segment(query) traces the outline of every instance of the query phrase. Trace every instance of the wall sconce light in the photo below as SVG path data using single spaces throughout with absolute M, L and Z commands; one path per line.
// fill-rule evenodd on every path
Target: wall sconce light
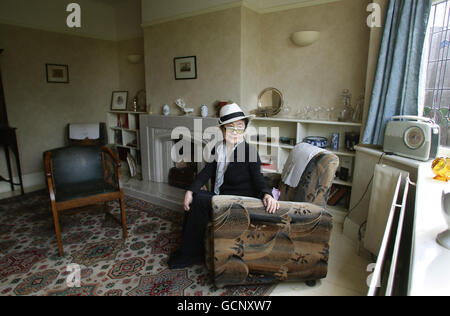
M 136 64 L 140 63 L 142 59 L 142 55 L 137 54 L 127 55 L 127 60 L 132 64 Z
M 302 47 L 308 46 L 314 43 L 318 40 L 320 36 L 320 32 L 316 31 L 298 31 L 300 32 L 293 33 L 291 37 L 292 42 L 296 45 Z

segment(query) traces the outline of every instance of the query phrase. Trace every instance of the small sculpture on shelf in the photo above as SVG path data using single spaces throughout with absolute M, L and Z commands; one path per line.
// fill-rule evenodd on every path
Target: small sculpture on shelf
M 347 122 L 352 121 L 354 111 L 351 105 L 351 102 L 352 96 L 349 90 L 348 89 L 344 89 L 341 96 L 342 96 L 342 100 L 343 102 L 344 108 L 338 120 L 342 122 Z
M 166 116 L 170 115 L 170 108 L 168 104 L 165 104 L 162 109 L 163 115 Z
M 184 113 L 185 115 L 189 115 L 189 114 L 194 112 L 194 109 L 192 108 L 186 108 L 186 104 L 182 98 L 180 98 L 176 100 L 175 103 Z

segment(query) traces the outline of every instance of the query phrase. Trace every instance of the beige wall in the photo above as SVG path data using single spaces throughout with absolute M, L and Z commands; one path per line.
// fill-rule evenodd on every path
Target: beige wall
M 363 117 L 363 125 L 362 136 L 365 129 L 368 115 L 368 111 L 370 106 L 372 92 L 375 78 L 376 68 L 378 61 L 379 52 L 383 33 L 383 27 L 375 27 L 370 30 L 369 50 L 366 83 L 366 90 L 365 103 Z M 384 25 L 386 16 L 386 12 L 388 1 L 386 0 L 375 0 L 371 2 L 373 2 L 380 5 L 382 16 L 382 25 Z
M 252 109 L 256 108 L 256 101 L 261 90 L 261 79 L 262 70 L 261 68 L 263 63 L 261 50 L 262 46 L 262 41 L 261 24 L 262 16 L 259 14 L 243 6 L 242 11 L 242 64 L 241 62 L 242 72 L 241 99 L 241 104 L 244 110 L 249 111 Z
M 65 128 L 68 123 L 106 121 L 106 112 L 110 109 L 111 91 L 129 89 L 131 95 L 144 86 L 143 63 L 140 71 L 136 67 L 140 65 L 128 65 L 122 60 L 129 51 L 142 51 L 143 39 L 119 42 L 86 38 L 0 24 L 0 47 L 6 49 L 1 58 L 3 80 L 6 98 L 9 122 L 12 127 L 18 128 L 17 132 L 23 175 L 43 172 L 42 153 L 46 150 L 64 145 Z M 45 63 L 69 64 L 70 84 L 51 84 L 46 82 Z M 0 158 L 0 174 L 7 175 L 4 159 Z M 0 157 L 4 157 L 3 151 Z
M 195 107 L 197 115 L 202 102 L 210 105 L 218 99 L 231 99 L 240 103 L 246 111 L 257 108 L 257 97 L 262 90 L 268 87 L 276 87 L 283 92 L 287 103 L 292 107 L 292 116 L 303 106 L 335 107 L 337 116 L 342 105 L 340 96 L 343 89 L 350 89 L 355 99 L 364 93 L 366 76 L 369 36 L 369 29 L 366 23 L 368 14 L 366 10 L 369 0 L 344 0 L 338 2 L 316 6 L 288 10 L 265 14 L 259 14 L 245 7 L 229 9 L 151 26 L 145 28 L 146 77 L 148 100 L 153 105 L 153 113 L 161 113 L 161 108 L 164 103 L 172 104 L 177 97 L 184 97 L 189 107 Z M 173 77 L 173 57 L 197 54 L 199 80 L 175 81 Z M 317 30 L 321 32 L 321 39 L 311 46 L 302 48 L 295 46 L 290 39 L 291 34 L 300 30 Z M 172 114 L 180 114 L 176 109 Z
M 293 109 L 292 114 L 296 113 L 298 108 L 308 105 L 313 107 L 320 106 L 324 107 L 341 106 L 341 91 L 346 88 L 351 91 L 355 99 L 364 92 L 367 61 L 369 34 L 369 29 L 366 24 L 367 13 L 366 8 L 369 1 L 363 0 L 346 0 L 334 3 L 266 14 L 261 16 L 261 27 L 262 41 L 261 56 L 262 68 L 260 90 L 269 87 L 276 87 L 282 91 L 286 101 Z M 308 47 L 297 47 L 290 40 L 291 33 L 302 30 L 316 30 L 321 32 L 319 41 Z M 256 106 L 256 100 L 252 100 Z
M 119 71 L 119 83 L 120 89 L 129 92 L 129 101 L 131 102 L 138 91 L 145 88 L 145 76 L 144 57 L 141 62 L 136 64 L 132 64 L 128 62 L 127 57 L 129 55 L 139 55 L 144 56 L 144 42 L 142 36 L 141 38 L 137 38 L 118 42 Z
M 181 113 L 174 104 L 174 100 L 181 97 L 186 101 L 188 107 L 194 107 L 199 116 L 201 104 L 208 104 L 210 111 L 210 116 L 214 111 L 213 104 L 218 100 L 233 100 L 240 103 L 241 75 L 241 8 L 234 8 L 222 11 L 146 27 L 144 32 L 146 63 L 146 72 L 147 99 L 153 113 L 161 114 L 163 104 L 169 104 L 173 115 Z M 186 56 L 197 56 L 198 80 L 175 80 L 173 61 L 174 57 L 183 57 Z

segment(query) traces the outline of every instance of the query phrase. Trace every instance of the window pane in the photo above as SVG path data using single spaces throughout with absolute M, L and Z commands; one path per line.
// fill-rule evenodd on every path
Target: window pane
M 425 88 L 424 111 L 423 115 L 434 119 L 441 127 L 441 145 L 450 146 L 449 132 L 450 132 L 449 124 L 450 88 L 450 16 L 450 0 L 446 0 L 433 6 L 430 16 L 430 29 L 429 36 L 426 41 L 426 47 L 428 55 Z

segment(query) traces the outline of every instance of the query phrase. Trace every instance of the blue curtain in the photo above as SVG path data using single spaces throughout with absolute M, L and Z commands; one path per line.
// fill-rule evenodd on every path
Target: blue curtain
M 418 115 L 419 74 L 428 21 L 433 0 L 390 0 L 386 12 L 386 18 L 370 105 L 366 127 L 362 141 L 365 144 L 383 145 L 386 125 L 394 115 Z

